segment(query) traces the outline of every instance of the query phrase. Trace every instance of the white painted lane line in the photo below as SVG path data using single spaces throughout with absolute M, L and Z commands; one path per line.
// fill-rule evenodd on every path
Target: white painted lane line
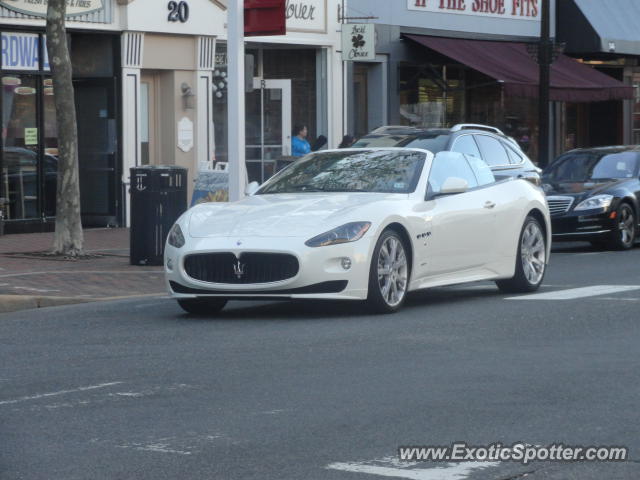
M 118 381 L 83 387 L 79 387 L 75 389 L 65 390 L 29 396 L 22 397 L 15 399 L 0 401 L 0 405 L 14 404 L 26 401 L 33 400 L 72 393 L 74 393 L 92 390 L 108 387 L 110 386 L 122 384 L 123 382 Z
M 54 289 L 43 289 L 28 287 L 14 286 L 16 287 L 12 287 L 16 290 L 23 290 L 35 292 L 40 293 L 56 292 L 60 292 L 60 290 Z
M 426 468 L 402 468 L 373 465 L 364 463 L 334 463 L 330 464 L 325 468 L 357 473 L 361 473 L 388 477 L 403 478 L 414 480 L 462 480 L 466 478 L 475 470 L 483 469 L 500 465 L 500 462 L 464 462 L 452 464 L 446 464 L 440 467 Z
M 523 295 L 514 297 L 507 297 L 506 300 L 568 300 L 622 292 L 626 292 L 640 289 L 640 285 L 597 285 L 593 286 L 556 291 L 534 294 Z

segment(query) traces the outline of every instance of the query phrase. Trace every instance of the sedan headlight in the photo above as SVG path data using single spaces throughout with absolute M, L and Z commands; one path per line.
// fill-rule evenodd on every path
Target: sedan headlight
M 367 232 L 371 225 L 371 222 L 351 222 L 314 237 L 305 242 L 305 245 L 312 247 L 319 247 L 351 242 L 359 240 Z
M 168 244 L 176 248 L 181 248 L 185 243 L 185 239 L 179 224 L 175 223 L 171 229 L 168 235 Z
M 581 202 L 576 206 L 574 210 L 581 210 L 602 209 L 606 210 L 611 204 L 614 197 L 612 195 L 604 194 L 599 194 L 601 195 L 596 195 Z

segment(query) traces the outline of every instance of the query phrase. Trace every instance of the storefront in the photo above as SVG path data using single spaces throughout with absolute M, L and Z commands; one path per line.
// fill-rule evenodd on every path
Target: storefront
M 567 0 L 558 3 L 558 38 L 564 45 L 565 53 L 577 59 L 581 62 L 622 82 L 626 85 L 632 86 L 635 93 L 634 98 L 629 100 L 615 100 L 590 104 L 566 103 L 562 113 L 565 119 L 562 137 L 564 149 L 602 145 L 621 144 L 640 144 L 640 34 L 637 27 L 637 20 L 640 16 L 640 3 L 634 0 L 618 0 L 614 2 L 574 0 Z
M 479 0 L 463 2 L 456 0 L 429 1 L 407 0 L 393 6 L 383 0 L 352 0 L 346 15 L 370 16 L 376 24 L 378 61 L 373 63 L 354 63 L 350 71 L 355 93 L 349 104 L 349 130 L 359 136 L 382 124 L 414 125 L 424 127 L 447 127 L 459 123 L 481 123 L 496 126 L 517 140 L 533 160 L 537 159 L 538 94 L 537 90 L 538 72 L 535 47 L 540 33 L 540 6 L 538 0 Z M 551 100 L 560 105 L 567 101 L 590 102 L 602 98 L 620 98 L 630 95 L 620 82 L 595 72 L 558 53 L 552 69 L 551 84 Z M 549 154 L 554 155 L 558 150 L 562 119 L 556 106 L 550 119 L 553 135 Z M 385 112 L 385 101 L 387 115 L 371 115 L 370 110 Z M 555 25 L 555 4 L 552 0 L 552 25 Z
M 201 171 L 223 168 L 228 159 L 227 136 L 227 56 L 226 1 L 210 0 L 175 1 L 177 13 L 168 12 L 166 2 L 160 4 L 155 0 L 122 0 L 122 81 L 123 134 L 122 141 L 124 164 L 122 183 L 128 186 L 128 167 L 147 164 L 175 164 L 188 168 L 189 199 L 193 191 L 193 182 Z M 338 0 L 290 0 L 287 4 L 287 36 L 246 37 L 246 163 L 249 180 L 263 182 L 290 160 L 293 125 L 307 125 L 311 143 L 320 135 L 327 137 L 329 145 L 338 145 L 342 131 L 342 65 L 339 59 L 339 37 L 337 17 Z
M 2 149 L 0 153 L 0 204 L 7 233 L 49 230 L 54 227 L 58 147 L 53 88 L 44 40 L 44 15 L 46 6 L 18 0 L 0 1 L 2 105 Z M 119 179 L 121 166 L 118 145 L 118 118 L 119 39 L 114 26 L 114 9 L 109 0 L 92 0 L 79 7 L 70 8 L 68 27 L 78 119 L 79 172 L 83 223 L 97 226 L 116 225 L 119 220 L 120 184 Z
M 246 83 L 246 157 L 248 180 L 262 182 L 295 158 L 291 156 L 292 129 L 296 126 L 306 126 L 308 130 L 307 141 L 319 148 L 336 147 L 341 140 L 342 128 L 342 66 L 339 50 L 340 35 L 337 14 L 339 1 L 335 0 L 290 0 L 287 4 L 287 36 L 247 37 L 246 52 L 247 58 L 246 67 L 252 70 Z M 216 67 L 214 74 L 214 88 L 215 162 L 227 162 L 228 158 L 226 118 L 227 112 L 226 69 L 226 36 L 217 42 Z M 322 137 L 327 141 L 322 144 Z

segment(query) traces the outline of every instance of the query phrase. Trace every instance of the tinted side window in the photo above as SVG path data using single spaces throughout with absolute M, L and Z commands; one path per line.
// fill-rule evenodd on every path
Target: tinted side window
M 473 171 L 467 162 L 464 156 L 461 155 L 454 158 L 448 157 L 438 157 L 434 158 L 430 172 L 428 186 L 430 194 L 435 194 L 440 192 L 442 186 L 448 177 L 457 177 L 466 180 L 470 189 L 478 186 L 478 182 Z
M 482 157 L 488 165 L 492 166 L 503 165 L 509 165 L 510 162 L 507 153 L 499 140 L 485 135 L 476 135 L 475 137 L 482 153 Z
M 465 156 L 472 169 L 475 175 L 480 186 L 490 184 L 495 182 L 495 178 L 493 173 L 488 165 L 480 158 L 475 157 L 471 156 Z
M 459 152 L 468 155 L 476 157 L 481 158 L 481 155 L 477 145 L 472 135 L 464 135 L 457 138 L 453 146 L 452 151 Z
M 523 159 L 521 155 L 508 145 L 507 144 L 505 148 L 506 148 L 509 158 L 511 164 L 518 164 L 522 163 Z

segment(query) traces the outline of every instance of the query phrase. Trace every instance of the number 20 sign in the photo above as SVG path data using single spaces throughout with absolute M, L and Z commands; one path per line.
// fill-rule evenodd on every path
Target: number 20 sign
M 168 8 L 169 12 L 168 17 L 168 21 L 173 22 L 178 22 L 184 23 L 188 20 L 189 16 L 189 7 L 186 1 L 175 1 L 173 0 L 168 3 Z

